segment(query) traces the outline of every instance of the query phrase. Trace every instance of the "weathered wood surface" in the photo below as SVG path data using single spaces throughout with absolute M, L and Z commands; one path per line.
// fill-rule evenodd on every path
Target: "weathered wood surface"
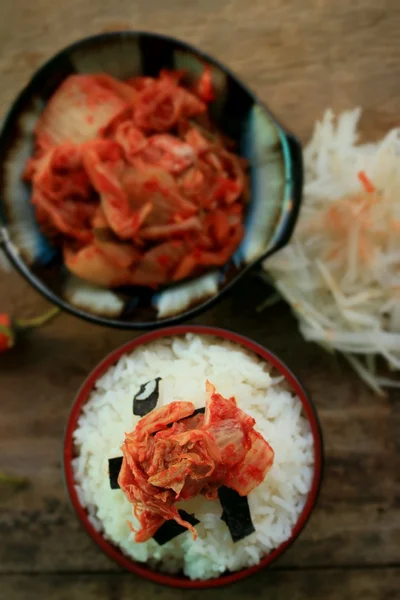
M 396 0 L 360 0 L 350 3 L 344 0 L 252 0 L 164 0 L 97 2 L 46 0 L 1 0 L 0 9 L 0 115 L 39 64 L 62 46 L 86 34 L 124 27 L 162 31 L 188 39 L 220 58 L 246 79 L 284 123 L 306 140 L 314 121 L 329 104 L 338 110 L 357 105 L 365 107 L 364 134 L 376 136 L 400 121 L 400 3 Z M 382 401 L 366 389 L 340 357 L 328 355 L 312 344 L 304 344 L 287 307 L 281 303 L 259 316 L 254 309 L 266 291 L 256 278 L 195 321 L 234 329 L 266 345 L 289 364 L 311 392 L 319 411 L 326 442 L 325 479 L 318 507 L 300 539 L 272 569 L 230 589 L 236 599 L 264 594 L 277 599 L 334 598 L 392 599 L 399 597 L 400 533 L 400 397 L 394 393 Z M 30 485 L 20 491 L 0 485 L 0 597 L 8 600 L 41 598 L 131 598 L 133 588 L 140 599 L 180 597 L 180 593 L 156 587 L 125 574 L 120 579 L 117 567 L 99 552 L 81 529 L 67 501 L 61 470 L 61 445 L 66 418 L 75 393 L 88 371 L 107 353 L 135 335 L 93 326 L 64 314 L 49 325 L 21 340 L 16 350 L 0 358 L 0 470 L 27 477 Z M 0 309 L 30 315 L 46 305 L 16 274 L 0 275 Z M 197 598 L 196 593 L 185 592 L 186 597 Z M 218 592 L 207 592 L 211 600 Z
M 263 573 L 244 582 L 239 583 L 229 589 L 230 597 L 256 600 L 260 598 L 270 598 L 274 600 L 301 600 L 305 598 L 316 598 L 326 600 L 377 600 L 397 600 L 400 586 L 400 575 L 398 571 L 386 568 L 379 570 L 379 578 L 374 570 L 367 571 L 356 569 L 339 573 L 335 569 L 307 570 L 276 570 Z M 118 573 L 107 575 L 102 573 L 91 575 L 79 575 L 75 577 L 59 574 L 55 575 L 47 574 L 36 576 L 19 575 L 3 577 L 2 584 L 4 597 L 8 600 L 41 600 L 45 599 L 70 600 L 129 600 L 136 598 L 143 600 L 175 600 L 183 597 L 187 600 L 197 600 L 204 596 L 209 600 L 221 600 L 221 590 L 208 590 L 204 592 L 186 590 L 182 591 L 160 587 L 144 581 L 134 585 L 130 576 Z

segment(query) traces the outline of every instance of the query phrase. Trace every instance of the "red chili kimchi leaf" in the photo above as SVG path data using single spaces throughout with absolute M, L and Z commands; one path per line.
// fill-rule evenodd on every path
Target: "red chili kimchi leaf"
M 175 126 L 182 118 L 186 119 L 201 114 L 206 111 L 206 104 L 189 91 L 179 85 L 174 75 L 165 71 L 161 73 L 159 78 L 147 83 L 138 95 L 133 108 L 133 116 L 135 124 L 140 128 L 144 130 L 166 132 Z
M 157 166 L 172 174 L 178 174 L 184 171 L 196 161 L 196 153 L 190 145 L 169 134 L 157 134 L 148 138 L 141 148 L 134 153 L 131 152 L 129 158 L 133 165 L 143 169 L 147 166 Z
M 139 264 L 132 274 L 131 283 L 135 285 L 152 287 L 155 288 L 168 282 L 171 278 L 171 274 L 176 268 L 179 262 L 187 252 L 187 246 L 184 242 L 168 241 L 152 248 L 143 254 L 142 258 Z
M 92 244 L 84 247 L 76 252 L 67 246 L 64 247 L 64 258 L 67 268 L 78 277 L 84 279 L 93 284 L 102 286 L 115 287 L 130 284 L 131 272 L 126 268 L 116 266 L 115 261 L 109 259 L 96 245 Z
M 195 214 L 197 208 L 180 193 L 173 177 L 160 167 L 153 166 L 143 169 L 127 168 L 122 175 L 122 186 L 124 191 L 127 195 L 132 210 L 138 209 L 145 203 L 149 202 L 153 205 L 153 210 L 146 219 L 146 225 L 160 225 L 169 224 L 174 221 L 175 214 L 179 214 L 183 218 L 187 218 Z
M 38 159 L 32 171 L 32 178 L 34 186 L 32 201 L 36 208 L 37 218 L 42 225 L 83 242 L 92 240 L 91 222 L 96 210 L 97 205 L 89 179 L 83 167 L 82 155 L 79 148 L 71 144 L 64 144 L 48 152 Z
M 168 225 L 155 225 L 142 228 L 140 232 L 140 238 L 144 240 L 160 240 L 169 238 L 186 236 L 188 233 L 196 231 L 201 231 L 202 227 L 202 223 L 199 217 L 195 216 L 187 219 L 182 219 L 175 223 Z
M 139 261 L 141 257 L 139 250 L 134 247 L 133 244 L 123 242 L 109 229 L 105 228 L 93 229 L 94 237 L 94 245 L 106 256 L 108 260 L 114 263 L 116 267 L 123 268 L 131 267 Z
M 118 484 L 133 505 L 134 513 L 140 524 L 140 529 L 135 532 L 135 541 L 140 542 L 150 539 L 165 520 L 171 519 L 191 530 L 193 537 L 197 535 L 193 527 L 180 517 L 175 503 L 200 495 L 209 500 L 218 499 L 218 489 L 222 486 L 231 487 L 244 497 L 263 481 L 273 462 L 274 452 L 261 435 L 254 430 L 255 420 L 237 407 L 235 398 L 228 399 L 215 392 L 214 386 L 207 381 L 207 400 L 204 414 L 195 413 L 194 405 L 189 402 L 174 402 L 151 412 L 140 420 L 132 433 L 127 434 L 122 448 L 123 458 Z
M 140 129 L 138 129 L 133 123 L 131 118 L 130 120 L 126 120 L 119 123 L 115 129 L 114 139 L 121 147 L 124 151 L 125 157 L 128 162 L 132 161 L 135 157 L 147 144 L 147 139 Z
M 127 102 L 111 89 L 109 85 L 105 85 L 102 77 L 98 78 L 94 75 L 71 75 L 59 87 L 48 103 L 37 125 L 35 133 L 50 146 L 61 144 L 66 142 L 79 143 L 95 139 L 104 128 L 123 111 L 127 108 Z

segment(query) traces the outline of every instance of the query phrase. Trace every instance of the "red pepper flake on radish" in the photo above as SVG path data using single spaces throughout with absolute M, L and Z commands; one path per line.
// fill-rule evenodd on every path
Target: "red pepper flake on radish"
M 375 187 L 364 171 L 359 171 L 358 173 L 358 177 L 364 188 L 367 193 L 372 193 L 376 191 Z

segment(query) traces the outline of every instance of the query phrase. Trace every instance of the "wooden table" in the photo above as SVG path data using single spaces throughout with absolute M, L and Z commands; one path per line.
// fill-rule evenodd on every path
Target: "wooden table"
M 306 141 L 315 120 L 328 105 L 338 110 L 359 105 L 364 107 L 363 129 L 367 136 L 379 135 L 400 121 L 400 1 L 386 0 L 379 7 L 376 0 L 113 0 L 68 0 L 2 0 L 0 10 L 0 113 L 6 110 L 11 100 L 37 66 L 65 44 L 87 34 L 119 28 L 132 28 L 162 31 L 192 41 L 231 66 L 245 79 L 293 131 Z M 344 361 L 302 341 L 288 308 L 283 303 L 258 316 L 254 309 L 266 292 L 256 277 L 196 322 L 232 328 L 268 346 L 292 367 L 311 392 L 319 410 L 325 436 L 326 450 L 325 480 L 318 507 L 298 542 L 270 569 L 229 589 L 233 598 L 261 597 L 288 600 L 318 599 L 367 600 L 400 598 L 400 397 L 394 393 L 384 400 L 376 398 L 357 378 Z M 23 489 L 0 485 L 0 597 L 5 600 L 38 599 L 139 600 L 183 598 L 183 592 L 158 587 L 121 572 L 94 546 L 81 529 L 69 505 L 63 483 L 61 468 L 61 443 L 68 410 L 75 393 L 88 371 L 108 352 L 134 335 L 97 327 L 62 314 L 53 323 L 23 339 L 14 351 L 0 357 L 0 470 L 28 478 L 29 484 Z M 30 316 L 44 307 L 46 303 L 16 274 L 0 275 L 0 309 Z M 220 591 L 206 591 L 209 600 L 219 597 Z M 199 592 L 186 592 L 185 598 L 199 598 Z

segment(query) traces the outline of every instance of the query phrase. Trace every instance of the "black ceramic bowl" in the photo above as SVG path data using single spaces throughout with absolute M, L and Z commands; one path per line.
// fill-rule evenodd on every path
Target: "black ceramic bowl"
M 12 105 L 0 133 L 0 244 L 15 266 L 35 288 L 55 304 L 77 316 L 96 323 L 122 328 L 145 329 L 181 322 L 206 309 L 244 276 L 248 271 L 287 243 L 294 228 L 301 200 L 302 180 L 302 157 L 300 143 L 279 124 L 257 97 L 223 65 L 190 45 L 163 35 L 128 31 L 106 34 L 84 39 L 61 51 L 40 68 Z M 71 276 L 63 265 L 60 255 L 39 230 L 30 201 L 30 187 L 21 180 L 25 162 L 32 152 L 34 127 L 49 98 L 66 77 L 75 73 L 105 72 L 119 78 L 127 78 L 142 74 L 155 75 L 163 68 L 184 68 L 194 81 L 202 71 L 206 62 L 210 65 L 216 97 L 210 108 L 212 117 L 219 128 L 237 142 L 240 153 L 249 160 L 251 175 L 251 196 L 245 220 L 245 236 L 238 250 L 224 267 L 155 292 L 137 287 L 112 291 L 93 287 Z

